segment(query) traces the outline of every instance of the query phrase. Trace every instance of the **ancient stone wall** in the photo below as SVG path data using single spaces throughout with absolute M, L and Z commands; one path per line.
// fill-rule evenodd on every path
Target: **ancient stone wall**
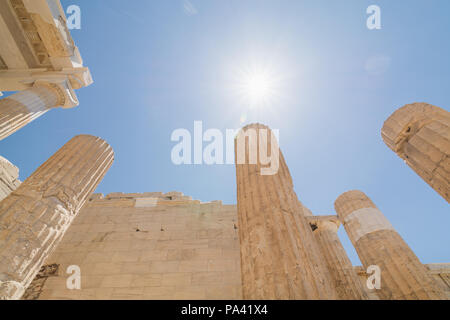
M 202 203 L 178 193 L 166 193 L 122 194 L 118 193 L 106 196 L 94 195 L 75 220 L 55 252 L 44 264 L 59 266 L 58 274 L 34 280 L 25 296 L 31 299 L 237 299 L 242 298 L 238 232 L 236 206 L 232 205 L 224 205 L 220 202 Z M 70 265 L 78 265 L 81 269 L 81 290 L 67 290 L 66 285 L 67 278 L 71 275 L 65 272 Z
M 114 193 L 104 197 L 99 194 L 93 195 L 73 223 L 55 252 L 46 261 L 38 274 L 25 293 L 23 299 L 208 299 L 242 299 L 242 293 L 237 216 L 236 205 L 222 205 L 221 202 L 203 203 L 177 193 L 156 193 L 130 194 Z M 441 284 L 450 299 L 450 264 L 431 264 L 425 266 L 429 274 Z M 70 276 L 66 271 L 69 265 L 78 265 L 81 269 L 81 290 L 68 290 L 65 283 Z M 378 300 L 377 290 L 367 290 L 368 273 L 358 265 L 354 270 L 369 298 Z

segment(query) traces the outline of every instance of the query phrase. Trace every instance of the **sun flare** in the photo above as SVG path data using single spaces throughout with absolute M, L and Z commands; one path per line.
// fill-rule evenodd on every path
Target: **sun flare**
M 241 72 L 238 86 L 239 94 L 246 104 L 253 108 L 263 106 L 271 103 L 276 95 L 277 92 L 273 74 L 268 70 L 260 67 L 258 68 L 252 68 Z

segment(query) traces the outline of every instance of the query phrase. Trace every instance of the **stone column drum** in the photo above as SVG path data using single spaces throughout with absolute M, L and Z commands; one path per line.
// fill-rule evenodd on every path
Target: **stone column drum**
M 4 139 L 17 131 L 45 113 L 52 108 L 63 106 L 66 102 L 66 96 L 65 91 L 60 85 L 39 81 L 31 88 L 14 94 L 0 100 L 0 140 Z
M 114 153 L 111 147 L 104 141 L 96 137 L 85 135 L 74 137 L 41 166 L 25 181 L 19 187 L 0 203 L 0 299 L 19 299 L 27 287 L 38 272 L 43 262 L 46 258 L 57 245 L 85 202 L 98 185 L 114 161 Z
M 341 195 L 335 202 L 335 209 L 349 236 L 365 269 L 372 265 L 381 268 L 381 288 L 376 293 L 382 300 L 414 300 L 445 299 L 442 289 L 428 273 L 425 266 L 420 262 L 418 258 L 372 201 L 361 191 L 350 191 Z
M 399 109 L 390 116 L 386 121 L 382 129 L 382 137 L 388 147 L 396 153 L 401 158 L 421 177 L 437 192 L 450 203 L 450 113 L 444 109 L 425 103 L 413 103 L 405 106 Z
M 306 220 L 301 206 L 293 189 L 292 179 L 274 136 L 268 127 L 258 124 L 253 124 L 241 129 L 235 140 L 235 147 L 239 232 L 240 238 L 243 299 L 338 299 L 318 245 L 314 239 L 311 228 Z M 271 169 L 267 169 L 269 163 L 260 154 L 267 155 L 269 149 L 271 154 Z M 245 143 L 247 138 L 250 143 Z
M 361 283 L 345 250 L 337 234 L 340 224 L 340 222 L 337 216 L 309 216 L 308 220 L 313 230 L 314 236 L 322 250 L 328 269 L 336 287 L 339 298 L 343 300 L 368 300 L 369 298 Z

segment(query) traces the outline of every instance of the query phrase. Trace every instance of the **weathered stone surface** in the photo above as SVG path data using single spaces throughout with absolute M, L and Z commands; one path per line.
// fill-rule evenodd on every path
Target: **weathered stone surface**
M 0 201 L 5 198 L 21 184 L 20 180 L 18 179 L 19 175 L 19 169 L 11 163 L 6 159 L 0 156 Z
M 442 299 L 446 298 L 441 286 L 429 275 L 427 270 L 414 253 L 371 200 L 363 193 L 359 191 L 350 191 L 341 195 L 335 202 L 335 209 L 347 232 L 349 237 L 352 242 L 365 269 L 372 265 L 377 266 L 381 269 L 381 289 L 376 292 L 381 299 L 392 300 L 423 299 Z
M 59 272 L 59 265 L 55 264 L 50 265 L 46 265 L 42 266 L 39 272 L 28 287 L 22 297 L 22 300 L 37 300 L 40 296 L 42 292 L 44 286 L 47 280 L 52 277 L 57 277 Z
M 84 203 L 100 182 L 114 161 L 114 154 L 112 149 L 107 143 L 100 139 L 92 136 L 82 135 L 72 139 L 42 165 L 16 190 L 0 203 L 0 299 L 18 299 L 38 272 L 43 262 L 57 245 Z
M 41 272 L 29 287 L 23 299 L 55 300 L 60 299 L 242 299 L 239 243 L 236 205 L 223 205 L 219 202 L 203 203 L 178 193 L 149 193 L 137 194 L 112 193 L 104 197 L 98 194 L 92 195 L 89 200 L 73 222 L 55 251 L 45 261 L 46 266 L 59 266 L 59 272 Z M 66 280 L 70 275 L 66 273 L 67 267 L 75 264 L 81 268 L 81 290 L 70 290 L 66 288 Z M 368 276 L 363 268 L 355 267 L 355 272 L 370 299 L 379 299 L 375 291 L 370 291 L 365 287 Z M 444 265 L 427 272 L 438 279 L 447 279 L 450 268 Z M 343 282 L 336 288 L 340 293 L 338 297 L 342 299 L 342 291 L 352 290 Z M 345 261 L 337 261 L 336 266 L 331 273 L 344 269 Z M 154 199 L 149 206 L 140 206 L 141 200 Z M 337 255 L 345 259 L 345 254 L 338 252 L 328 252 L 330 257 Z M 334 244 L 327 240 L 327 247 L 331 250 Z M 324 231 L 327 225 L 315 224 Z M 327 262 L 332 260 L 324 254 Z M 305 206 L 305 216 L 309 214 Z M 324 219 L 322 216 L 313 219 Z
M 440 284 L 446 294 L 447 299 L 450 300 L 450 263 L 436 263 L 432 264 L 429 264 L 425 265 L 427 269 L 429 274 Z
M 46 261 L 46 265 L 60 265 L 59 275 L 49 278 L 41 287 L 42 279 L 36 279 L 36 284 L 30 295 L 30 299 L 169 299 L 241 299 L 240 260 L 236 205 L 223 205 L 219 202 L 203 203 L 179 193 L 164 193 L 125 194 L 116 193 L 105 196 L 93 195 L 76 218 L 56 250 Z M 81 290 L 67 290 L 65 281 L 69 276 L 66 271 L 69 265 L 78 265 L 81 270 Z M 148 206 L 138 206 L 141 199 L 156 199 Z
M 397 154 L 401 158 L 421 177 L 434 189 L 450 203 L 450 113 L 444 109 L 425 103 L 413 103 L 405 106 L 399 109 L 390 116 L 386 121 L 382 129 L 382 136 L 387 146 Z
M 239 231 L 241 246 L 241 261 L 243 292 L 244 299 L 336 299 L 337 295 L 323 257 L 308 222 L 304 216 L 303 208 L 298 200 L 293 188 L 292 180 L 282 154 L 274 143 L 270 136 L 270 130 L 265 126 L 257 124 L 244 127 L 240 134 L 249 133 L 248 128 L 256 131 L 254 144 L 250 143 L 245 144 L 245 148 L 239 149 L 239 135 L 235 142 Z M 257 145 L 259 149 L 271 150 L 271 155 L 279 151 L 279 169 L 274 175 L 262 175 L 263 162 L 259 153 L 254 165 L 248 162 L 239 164 L 239 150 L 244 150 L 246 159 L 250 159 L 250 145 Z M 264 129 L 267 133 L 264 139 Z
M 314 235 L 321 249 L 331 276 L 339 298 L 345 300 L 367 300 L 369 297 L 358 277 L 348 256 L 338 237 L 337 232 L 340 225 L 340 222 L 337 216 L 311 216 L 307 218 L 311 226 Z

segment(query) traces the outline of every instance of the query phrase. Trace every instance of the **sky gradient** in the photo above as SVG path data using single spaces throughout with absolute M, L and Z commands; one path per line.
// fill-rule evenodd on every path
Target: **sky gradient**
M 81 30 L 72 30 L 71 34 L 93 76 L 94 84 L 77 91 L 81 106 L 68 110 L 53 110 L 0 143 L 0 154 L 20 168 L 20 178 L 24 179 L 76 134 L 91 134 L 104 138 L 115 150 L 116 160 L 96 192 L 126 192 L 180 191 L 202 201 L 221 200 L 230 204 L 236 203 L 235 169 L 233 165 L 173 165 L 170 153 L 175 144 L 170 138 L 174 129 L 185 128 L 193 133 L 194 120 L 203 121 L 204 128 L 235 129 L 252 122 L 260 122 L 280 131 L 280 145 L 290 170 L 299 199 L 317 215 L 335 214 L 333 203 L 341 193 L 354 189 L 364 191 L 376 204 L 424 263 L 450 262 L 450 206 L 383 143 L 380 133 L 383 123 L 397 108 L 412 102 L 426 102 L 450 110 L 450 80 L 449 1 L 373 0 L 324 1 L 320 0 L 299 1 L 231 0 L 224 1 L 178 0 L 164 1 L 62 0 L 64 8 L 74 3 L 80 6 L 82 15 Z M 274 97 L 259 107 L 251 108 L 238 89 L 244 72 L 255 65 L 269 70 L 276 87 Z M 382 14 L 382 30 L 368 30 L 366 8 L 373 4 L 380 5 Z M 358 264 L 358 259 L 342 227 L 339 233 L 353 263 Z

